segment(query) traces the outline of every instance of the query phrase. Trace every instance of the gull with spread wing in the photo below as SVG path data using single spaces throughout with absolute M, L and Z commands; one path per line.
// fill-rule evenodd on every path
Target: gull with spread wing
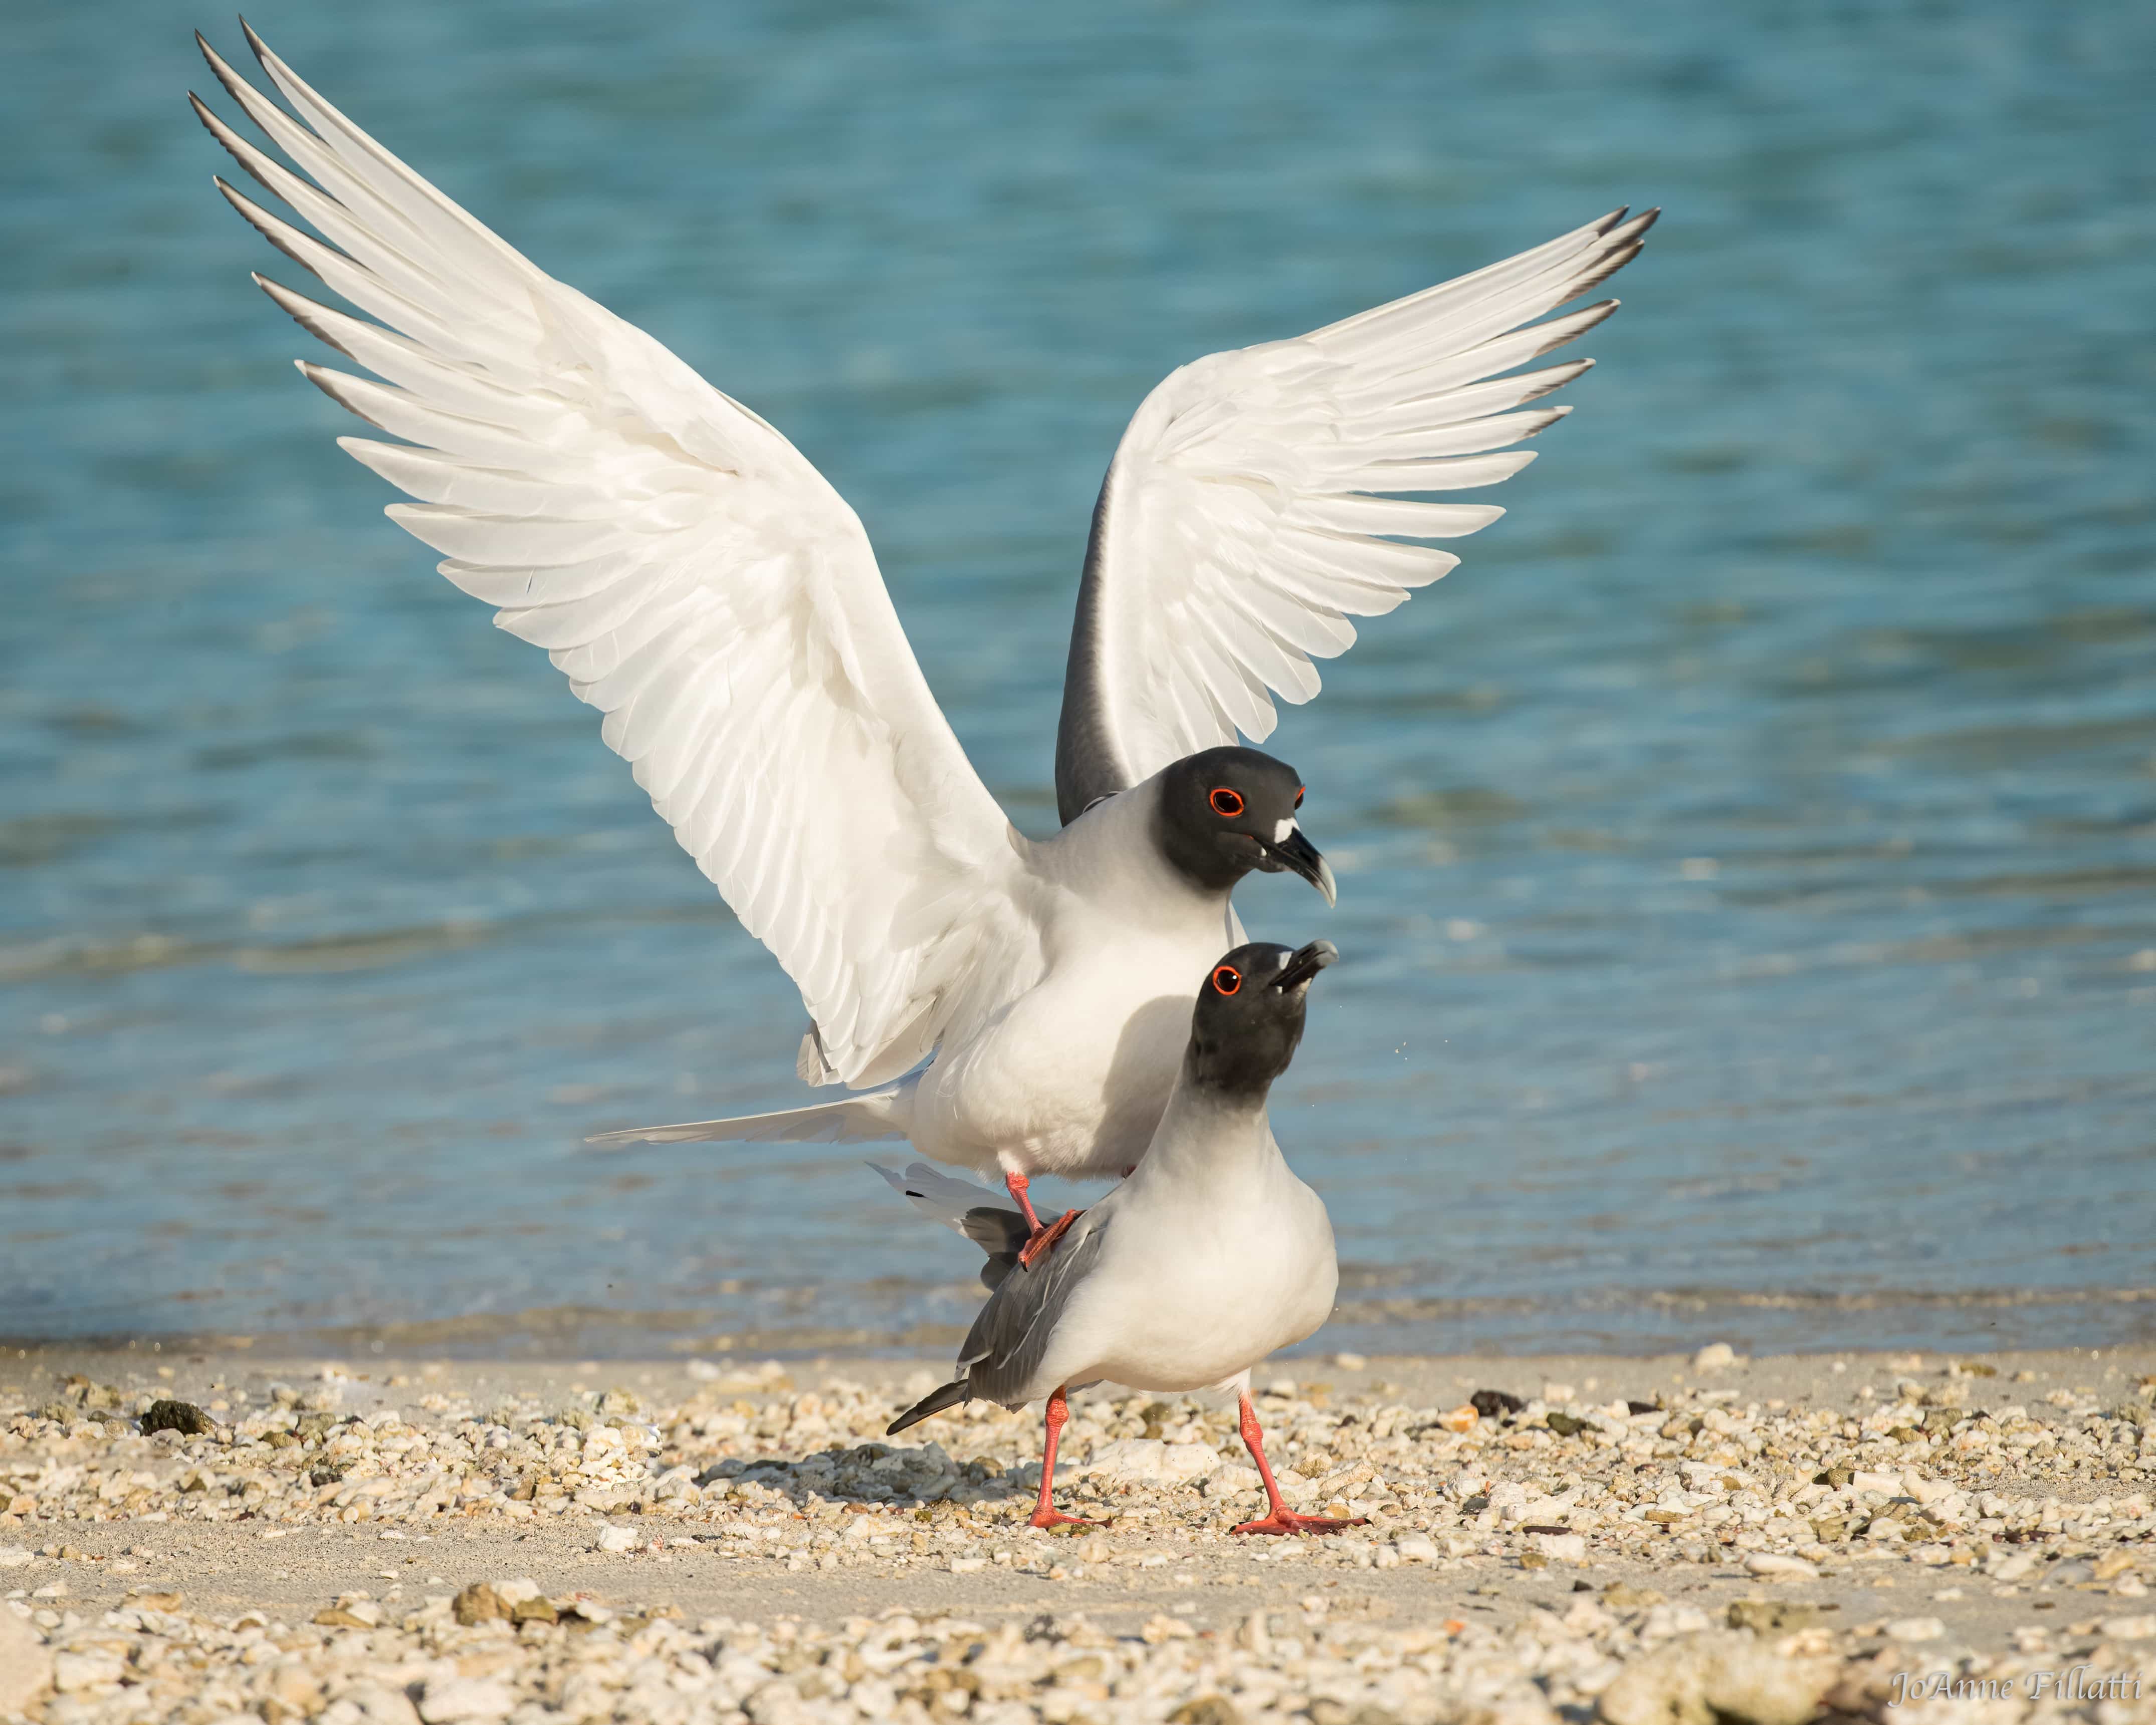
M 980 1398 L 1012 1408 L 1045 1400 L 1045 1445 L 1034 1527 L 1076 1522 L 1053 1507 L 1053 1476 L 1069 1391 L 1105 1380 L 1144 1391 L 1232 1390 L 1239 1396 L 1241 1433 L 1269 1497 L 1268 1515 L 1234 1528 L 1235 1533 L 1329 1533 L 1350 1523 L 1289 1512 L 1270 1471 L 1248 1389 L 1250 1369 L 1271 1353 L 1313 1334 L 1331 1313 L 1338 1282 L 1334 1236 L 1324 1202 L 1290 1169 L 1269 1127 L 1269 1087 L 1288 1066 L 1303 1032 L 1309 984 L 1338 954 L 1322 940 L 1296 952 L 1265 942 L 1244 944 L 1221 958 L 1198 993 L 1177 1081 L 1150 1147 L 1130 1178 L 1082 1214 L 1057 1224 L 1061 1237 L 1029 1261 L 1022 1218 L 987 1203 L 988 1193 L 916 1163 L 903 1177 L 877 1169 L 919 1209 L 967 1233 L 989 1256 L 982 1277 L 993 1291 L 959 1351 L 956 1378 L 900 1414 L 887 1430 L 894 1435 L 945 1409 Z
M 1312 662 L 1353 643 L 1352 616 L 1385 613 L 1457 562 L 1423 541 L 1472 533 L 1502 511 L 1401 496 L 1493 484 L 1532 459 L 1512 448 L 1568 410 L 1529 406 L 1591 363 L 1515 370 L 1600 321 L 1614 300 L 1537 322 L 1625 264 L 1654 218 L 1616 213 L 1502 263 L 1298 338 L 1212 356 L 1177 371 L 1144 400 L 1113 459 L 1096 511 L 1070 654 L 1055 772 L 1062 831 L 1037 841 L 1017 833 L 972 768 L 917 668 L 856 515 L 783 436 L 645 334 L 538 269 L 333 109 L 248 30 L 280 106 L 197 39 L 224 90 L 292 166 L 244 140 L 197 98 L 195 112 L 246 173 L 315 231 L 311 235 L 219 178 L 223 196 L 274 245 L 364 314 L 355 318 L 258 275 L 259 285 L 304 328 L 382 381 L 299 362 L 327 395 L 399 441 L 341 438 L 344 449 L 414 499 L 387 512 L 446 557 L 440 572 L 496 610 L 496 625 L 547 651 L 704 873 L 798 987 L 810 1018 L 796 1071 L 855 1095 L 774 1114 L 610 1133 L 601 1140 L 821 1142 L 904 1137 L 932 1159 L 1000 1174 L 1032 1224 L 1029 1174 L 1114 1175 L 1137 1163 L 1175 1080 L 1179 1021 L 1223 942 L 1243 938 L 1228 895 L 1248 870 L 1294 870 L 1332 898 L 1332 873 L 1297 825 L 1303 786 L 1292 768 L 1250 747 L 1274 728 L 1273 696 L 1301 702 L 1319 688 Z

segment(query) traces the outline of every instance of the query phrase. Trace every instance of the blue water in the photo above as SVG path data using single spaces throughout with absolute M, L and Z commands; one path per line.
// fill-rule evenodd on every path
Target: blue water
M 1517 1348 L 2107 1342 L 2156 1330 L 2156 11 L 2143 5 L 1289 4 L 583 6 L 381 1 L 255 16 L 304 74 L 545 266 L 643 325 L 785 430 L 860 511 L 926 671 L 985 778 L 1024 827 L 1048 829 L 1057 679 L 1091 494 L 1125 419 L 1154 380 L 1198 353 L 1293 333 L 1537 242 L 1621 202 L 1668 208 L 1560 427 L 1452 578 L 1383 620 L 1276 735 L 1343 887 L 1337 913 L 1293 881 L 1254 881 L 1240 901 L 1255 931 L 1341 945 L 1275 1111 L 1279 1136 L 1332 1207 L 1348 1274 L 1332 1346 Z M 8 336 L 0 500 L 0 1334 L 330 1332 L 437 1348 L 854 1347 L 937 1337 L 968 1315 L 970 1266 L 839 1149 L 583 1150 L 593 1129 L 790 1103 L 798 999 L 693 870 L 542 656 L 497 631 L 378 511 L 388 494 L 329 442 L 347 423 L 288 368 L 305 342 L 246 282 L 250 267 L 297 280 L 213 195 L 223 159 L 182 101 L 207 81 L 172 0 L 19 13 L 0 147 L 0 317 Z

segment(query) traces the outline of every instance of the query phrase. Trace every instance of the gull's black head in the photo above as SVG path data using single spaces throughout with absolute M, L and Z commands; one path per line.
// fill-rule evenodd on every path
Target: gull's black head
M 1163 771 L 1155 833 L 1164 855 L 1182 875 L 1204 890 L 1225 893 L 1254 868 L 1268 872 L 1292 871 L 1314 885 L 1332 903 L 1337 895 L 1331 870 L 1300 829 L 1297 815 L 1305 788 L 1292 768 L 1260 752 L 1240 747 L 1220 747 L 1180 759 Z
M 1303 1033 L 1307 988 L 1317 973 L 1338 958 L 1332 943 L 1320 940 L 1296 951 L 1270 942 L 1252 942 L 1235 949 L 1219 962 L 1201 987 L 1194 1009 L 1185 1069 L 1192 1084 L 1236 1096 L 1262 1100 L 1270 1085 L 1289 1065 Z

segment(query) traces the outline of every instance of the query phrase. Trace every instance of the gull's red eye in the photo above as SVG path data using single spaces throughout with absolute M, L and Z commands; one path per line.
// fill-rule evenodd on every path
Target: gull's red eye
M 1213 809 L 1224 818 L 1232 819 L 1239 816 L 1244 812 L 1245 805 L 1243 798 L 1234 789 L 1224 787 L 1212 790 L 1209 799 Z
M 1233 967 L 1224 963 L 1217 967 L 1211 978 L 1212 983 L 1217 992 L 1224 996 L 1230 996 L 1238 992 L 1242 983 L 1241 974 Z
M 1299 786 L 1294 802 L 1293 807 L 1298 810 L 1302 804 L 1306 792 L 1306 788 Z

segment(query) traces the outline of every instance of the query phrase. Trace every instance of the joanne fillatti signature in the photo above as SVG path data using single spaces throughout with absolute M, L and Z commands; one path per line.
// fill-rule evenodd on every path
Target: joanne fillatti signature
M 2012 1676 L 1958 1676 L 1943 1670 L 1926 1673 L 1897 1672 L 1892 1678 L 1896 1692 L 1886 1704 L 1890 1707 L 1918 1699 L 2003 1700 L 2021 1696 L 2031 1701 L 2046 1697 L 2071 1701 L 2141 1699 L 2143 1693 L 2141 1672 L 2099 1674 L 2085 1663 L 2061 1669 L 2038 1668 Z

